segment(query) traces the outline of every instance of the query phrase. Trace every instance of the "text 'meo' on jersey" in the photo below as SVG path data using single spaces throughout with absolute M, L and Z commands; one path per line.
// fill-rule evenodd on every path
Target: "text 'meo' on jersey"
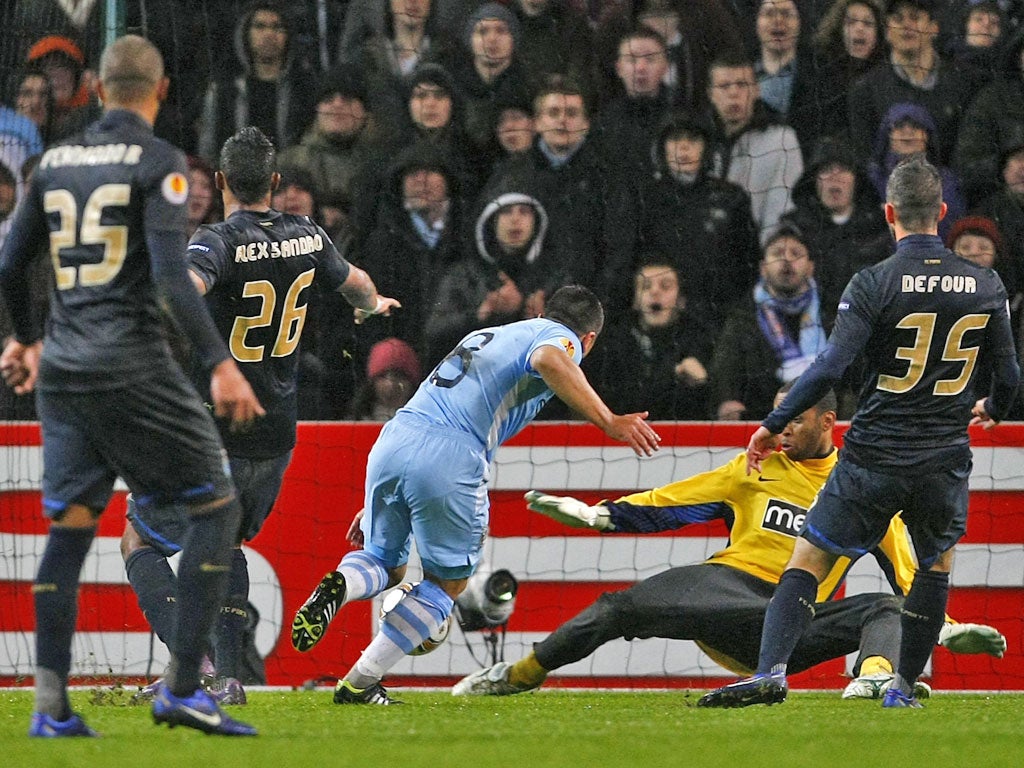
M 941 246 L 935 237 L 902 243 L 896 255 L 858 273 L 847 287 L 840 304 L 833 339 L 869 338 L 863 349 L 869 374 L 862 389 L 859 408 L 844 441 L 851 456 L 892 466 L 913 466 L 930 453 L 932 462 L 948 463 L 968 449 L 967 426 L 975 400 L 989 393 L 974 391 L 979 365 L 987 360 L 1015 354 L 1009 323 L 1006 291 L 997 273 L 961 258 Z
M 552 346 L 562 350 L 578 365 L 583 359 L 582 345 L 576 333 L 560 323 L 542 317 L 483 329 L 468 334 L 437 366 L 403 409 L 476 436 L 490 461 L 496 447 L 525 427 L 554 394 L 530 364 L 531 355 L 541 346 Z
M 157 358 L 169 356 L 146 243 L 146 233 L 163 232 L 179 234 L 183 245 L 186 229 L 187 168 L 183 155 L 172 146 L 154 137 L 148 125 L 135 114 L 120 110 L 110 112 L 76 136 L 44 152 L 25 199 L 23 219 L 26 240 L 30 247 L 48 232 L 55 278 L 38 385 L 44 389 L 81 390 L 117 386 L 151 375 Z
M 222 222 L 198 228 L 188 246 L 189 267 L 207 284 L 207 302 L 219 332 L 227 340 L 230 351 L 267 413 L 249 432 L 221 431 L 229 455 L 263 459 L 281 454 L 295 446 L 299 349 L 313 283 L 325 292 L 337 290 L 349 276 L 349 266 L 323 230 L 309 218 L 270 210 L 261 212 L 239 210 Z M 209 402 L 209 373 L 197 372 L 193 380 Z

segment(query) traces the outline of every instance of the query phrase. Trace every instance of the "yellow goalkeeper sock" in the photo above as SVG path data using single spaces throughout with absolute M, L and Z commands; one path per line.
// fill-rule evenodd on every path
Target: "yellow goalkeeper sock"
M 891 662 L 883 656 L 872 656 L 867 658 L 862 662 L 860 670 L 860 676 L 864 676 L 881 673 L 893 674 L 893 667 Z
M 537 660 L 535 655 L 532 651 L 529 655 L 514 663 L 509 670 L 508 681 L 510 685 L 526 690 L 541 686 L 546 678 L 548 671 L 541 666 Z

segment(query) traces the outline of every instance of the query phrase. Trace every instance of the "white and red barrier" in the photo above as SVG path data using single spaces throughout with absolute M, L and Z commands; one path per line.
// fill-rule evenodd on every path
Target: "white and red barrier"
M 657 456 L 642 460 L 585 424 L 536 424 L 498 451 L 492 474 L 491 536 L 485 551 L 487 567 L 509 569 L 521 583 L 505 642 L 505 658 L 515 658 L 598 596 L 676 564 L 700 561 L 724 544 L 726 532 L 722 525 L 701 526 L 653 536 L 607 536 L 567 529 L 525 509 L 521 494 L 531 487 L 593 501 L 663 484 L 723 464 L 746 444 L 752 424 L 685 423 L 657 425 L 664 446 Z M 256 645 L 265 656 L 269 684 L 286 685 L 345 672 L 371 637 L 374 611 L 367 602 L 346 606 L 322 643 L 307 655 L 292 650 L 289 639 L 291 617 L 323 574 L 333 568 L 347 548 L 343 538 L 353 515 L 361 506 L 366 455 L 381 425 L 344 423 L 300 424 L 299 442 L 275 512 L 247 551 L 252 578 L 252 600 L 261 613 Z M 975 455 L 969 527 L 953 573 L 950 613 L 960 620 L 996 624 L 1010 643 L 1005 659 L 955 656 L 939 648 L 933 656 L 930 681 L 939 688 L 1024 690 L 1024 425 L 1003 425 L 993 433 L 972 432 Z M 0 682 L 12 683 L 32 674 L 33 613 L 30 588 L 47 527 L 40 511 L 41 452 L 36 424 L 0 424 Z M 166 652 L 157 640 L 152 663 L 150 634 L 125 577 L 117 543 L 124 526 L 122 491 L 101 519 L 100 534 L 84 567 L 73 672 L 79 678 L 141 677 L 161 671 Z M 702 687 L 729 676 L 686 641 L 611 642 L 592 657 L 564 669 L 553 684 L 630 687 Z M 406 660 L 393 672 L 392 684 L 444 684 L 476 668 L 485 655 L 482 635 L 454 630 L 448 643 L 430 655 Z M 794 678 L 795 687 L 841 687 L 845 665 L 841 659 Z M 874 564 L 864 561 L 851 570 L 847 591 L 888 591 Z

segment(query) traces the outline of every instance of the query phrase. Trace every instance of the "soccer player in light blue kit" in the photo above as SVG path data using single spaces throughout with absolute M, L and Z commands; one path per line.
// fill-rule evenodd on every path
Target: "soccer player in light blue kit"
M 579 366 L 603 327 L 603 311 L 597 296 L 581 286 L 566 286 L 555 292 L 547 303 L 546 316 L 479 330 L 467 335 L 423 382 L 411 400 L 384 427 L 368 457 L 364 510 L 357 517 L 359 531 L 350 531 L 350 540 L 364 548 L 346 554 L 336 570 L 326 575 L 294 617 L 291 640 L 298 651 L 309 651 L 321 638 L 339 607 L 353 600 L 370 598 L 403 581 L 413 536 L 426 575 L 385 618 L 378 633 L 334 691 L 335 704 L 395 704 L 380 683 L 386 671 L 440 628 L 476 567 L 487 531 L 489 503 L 486 487 L 491 459 L 499 445 L 525 427 L 554 395 L 614 439 L 629 444 L 639 457 L 657 451 L 660 438 L 645 420 L 647 413 L 614 415 L 589 384 Z

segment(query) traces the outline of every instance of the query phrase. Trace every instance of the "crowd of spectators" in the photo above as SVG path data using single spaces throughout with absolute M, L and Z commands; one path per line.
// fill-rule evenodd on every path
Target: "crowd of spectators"
M 466 331 L 535 315 L 556 287 L 573 281 L 592 287 L 606 303 L 607 329 L 584 368 L 613 411 L 649 410 L 656 419 L 754 419 L 766 413 L 780 384 L 803 371 L 824 344 L 845 284 L 856 271 L 890 255 L 892 243 L 880 206 L 888 173 L 901 158 L 921 151 L 941 170 L 949 213 L 939 229 L 949 248 L 1001 274 L 1019 331 L 1024 293 L 1024 5 L 1020 0 L 368 0 L 145 1 L 126 4 L 127 28 L 151 38 L 163 53 L 171 87 L 155 131 L 190 155 L 190 227 L 217 221 L 222 214 L 213 175 L 222 141 L 244 125 L 255 124 L 276 142 L 282 179 L 273 206 L 316 219 L 350 261 L 368 270 L 383 293 L 403 302 L 392 318 L 358 327 L 337 297 L 310 295 L 302 367 L 301 417 L 313 419 L 386 419 Z M 0 243 L 42 150 L 73 135 L 100 113 L 93 75 L 102 47 L 103 3 L 12 0 L 0 14 Z M 31 406 L 5 393 L 2 418 L 30 417 Z M 859 383 L 854 372 L 841 399 L 847 416 Z

